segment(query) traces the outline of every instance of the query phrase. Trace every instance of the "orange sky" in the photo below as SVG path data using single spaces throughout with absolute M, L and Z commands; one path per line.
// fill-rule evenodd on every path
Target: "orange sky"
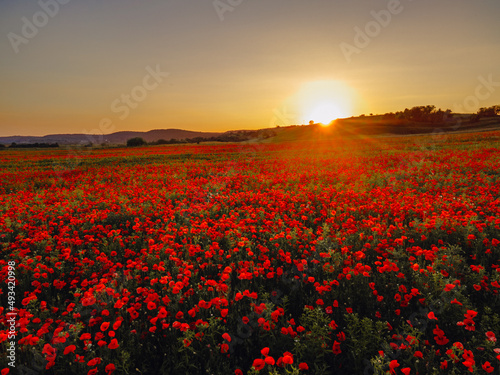
M 105 133 L 128 130 L 146 131 L 157 128 L 176 128 L 205 131 L 252 129 L 306 122 L 323 118 L 395 111 L 417 105 L 431 104 L 456 111 L 474 112 L 480 107 L 500 104 L 500 27 L 498 21 L 500 6 L 498 1 L 443 0 L 390 0 L 330 1 L 278 0 L 140 1 L 125 0 L 91 1 L 47 0 L 34 1 L 0 1 L 0 83 L 0 136 L 64 133 Z

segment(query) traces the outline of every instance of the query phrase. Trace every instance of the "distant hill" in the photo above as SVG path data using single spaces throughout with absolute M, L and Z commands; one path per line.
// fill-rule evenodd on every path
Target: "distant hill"
M 460 132 L 475 132 L 493 130 L 500 130 L 500 116 L 485 118 L 475 121 L 470 121 L 468 116 L 455 115 L 452 119 L 444 122 L 432 123 L 417 122 L 405 120 L 390 119 L 386 119 L 381 115 L 378 116 L 362 116 L 335 120 L 329 127 L 324 127 L 318 124 L 302 126 L 293 126 L 281 127 L 275 130 L 276 136 L 266 142 L 280 142 L 310 140 L 317 140 L 341 137 L 353 138 L 371 136 L 411 135 L 422 134 Z
M 161 139 L 168 140 L 174 139 L 178 140 L 185 139 L 190 139 L 200 137 L 204 138 L 217 137 L 225 133 L 207 132 L 200 132 L 177 129 L 159 129 L 146 132 L 130 131 L 122 131 L 106 135 L 76 134 L 56 134 L 38 137 L 32 136 L 18 136 L 0 137 L 0 144 L 9 145 L 13 143 L 21 144 L 32 143 L 57 143 L 61 145 L 76 144 L 87 144 L 91 143 L 96 144 L 126 144 L 127 140 L 136 137 L 140 137 L 149 142 L 154 142 Z
M 470 115 L 463 115 L 455 114 L 445 121 L 437 122 L 419 122 L 402 119 L 388 118 L 383 115 L 354 117 L 336 120 L 329 127 L 324 127 L 318 124 L 310 125 L 296 125 L 256 130 L 244 130 L 228 131 L 223 133 L 211 132 L 199 132 L 177 129 L 159 129 L 146 132 L 123 131 L 105 135 L 71 134 L 57 134 L 40 137 L 22 136 L 0 137 L 0 144 L 9 145 L 13 143 L 22 144 L 29 144 L 38 143 L 66 145 L 87 144 L 91 143 L 96 145 L 105 144 L 114 145 L 125 144 L 131 138 L 140 137 L 149 143 L 161 140 L 169 141 L 173 139 L 178 140 L 193 140 L 197 142 L 203 139 L 215 141 L 228 142 L 256 141 L 269 142 L 275 142 L 323 139 L 339 137 L 357 137 L 391 135 L 427 134 L 435 132 L 472 132 L 490 130 L 500 130 L 500 116 L 488 117 L 472 120 Z

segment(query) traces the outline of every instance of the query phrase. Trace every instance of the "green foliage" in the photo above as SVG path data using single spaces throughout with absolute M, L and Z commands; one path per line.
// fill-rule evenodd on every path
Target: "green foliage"
M 139 137 L 133 137 L 135 138 L 128 139 L 127 142 L 127 146 L 130 147 L 134 147 L 146 145 L 147 143 L 143 138 Z
M 303 313 L 300 318 L 301 325 L 305 328 L 305 332 L 301 336 L 300 340 L 295 340 L 294 351 L 298 356 L 302 360 L 308 363 L 314 363 L 315 359 L 321 360 L 329 353 L 331 353 L 331 342 L 330 337 L 333 330 L 329 325 L 331 320 L 326 313 L 319 308 L 311 309 L 305 308 Z
M 358 314 L 354 313 L 344 315 L 347 326 L 345 330 L 347 339 L 346 342 L 348 358 L 350 357 L 356 372 L 361 372 L 366 365 L 361 359 L 372 358 L 377 352 L 381 348 L 381 344 L 387 339 L 387 323 L 379 321 L 375 322 L 371 319 L 367 317 L 360 318 Z

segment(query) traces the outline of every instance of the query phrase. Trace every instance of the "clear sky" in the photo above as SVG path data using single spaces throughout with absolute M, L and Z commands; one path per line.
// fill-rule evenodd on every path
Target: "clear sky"
M 323 120 L 324 116 L 337 117 L 395 111 L 414 106 L 431 104 L 456 111 L 474 112 L 480 107 L 500 104 L 500 0 L 135 0 L 0 0 L 0 135 L 43 135 L 57 133 L 88 133 L 171 128 L 205 131 L 253 129 Z

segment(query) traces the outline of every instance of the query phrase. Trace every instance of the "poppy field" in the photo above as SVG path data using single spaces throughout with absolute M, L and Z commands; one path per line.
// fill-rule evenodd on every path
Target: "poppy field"
M 358 138 L 254 144 L 175 145 L 129 148 L 46 150 L 0 150 L 0 374 L 429 374 L 500 373 L 500 132 L 479 133 L 396 137 Z

